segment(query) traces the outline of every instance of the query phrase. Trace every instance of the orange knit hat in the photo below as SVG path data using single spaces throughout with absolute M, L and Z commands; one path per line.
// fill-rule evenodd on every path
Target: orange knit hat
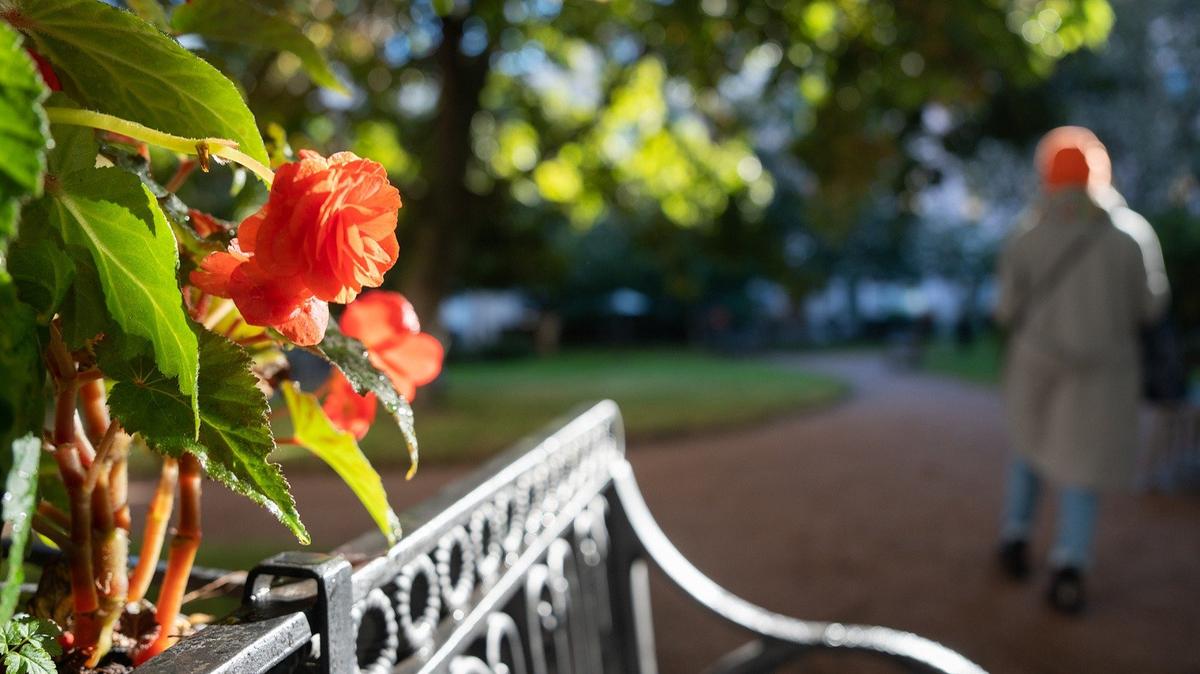
M 1035 163 L 1043 184 L 1048 190 L 1071 186 L 1081 187 L 1091 184 L 1108 184 L 1111 179 L 1111 164 L 1106 149 L 1093 132 L 1085 128 L 1076 126 L 1063 126 L 1051 131 L 1039 142 L 1035 157 Z

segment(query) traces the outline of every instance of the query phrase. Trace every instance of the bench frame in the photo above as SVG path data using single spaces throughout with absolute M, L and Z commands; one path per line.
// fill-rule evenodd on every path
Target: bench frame
M 582 410 L 539 438 L 527 440 L 400 517 L 406 534 L 389 549 L 377 532 L 360 537 L 330 555 L 288 552 L 269 558 L 248 574 L 241 609 L 185 639 L 137 670 L 146 674 L 277 672 L 507 674 L 655 674 L 657 670 L 649 596 L 649 565 L 654 564 L 684 593 L 718 617 L 751 633 L 753 640 L 717 661 L 710 673 L 767 672 L 812 650 L 866 651 L 907 664 L 915 671 L 980 674 L 984 671 L 954 651 L 917 635 L 887 628 L 801 620 L 770 612 L 735 596 L 705 576 L 672 545 L 649 512 L 624 453 L 624 435 L 618 406 L 607 400 Z

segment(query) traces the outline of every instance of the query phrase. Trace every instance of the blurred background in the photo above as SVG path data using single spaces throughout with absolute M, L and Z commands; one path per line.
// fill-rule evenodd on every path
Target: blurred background
M 721 582 L 772 608 L 810 618 L 884 622 L 944 641 L 998 672 L 1197 672 L 1200 593 L 1196 416 L 1189 401 L 1149 419 L 1142 493 L 1113 497 L 1100 534 L 1094 614 L 1077 623 L 1047 615 L 1035 593 L 1014 591 L 989 575 L 1007 443 L 997 391 L 999 341 L 990 321 L 995 256 L 1034 189 L 1033 143 L 1050 128 L 1069 123 L 1093 128 L 1114 157 L 1114 184 L 1159 233 L 1173 290 L 1172 313 L 1191 369 L 1200 355 L 1200 115 L 1200 5 L 1193 0 L 327 0 L 265 1 L 296 18 L 327 55 L 343 91 L 314 85 L 302 59 L 183 36 L 183 42 L 235 77 L 273 142 L 327 153 L 345 148 L 383 163 L 402 195 L 400 260 L 386 285 L 404 292 L 449 351 L 445 372 L 415 400 L 424 468 L 411 484 L 397 478 L 407 461 L 398 438 L 382 424 L 363 443 L 377 465 L 390 465 L 396 505 L 410 504 L 581 401 L 611 396 L 624 408 L 637 470 L 651 505 L 682 549 Z M 685 672 L 731 639 L 665 593 L 658 603 L 663 670 Z M 294 482 L 319 547 L 340 544 L 359 515 L 313 512 L 316 502 L 353 503 L 333 481 L 299 472 Z M 263 198 L 255 181 L 213 190 L 229 174 L 215 171 L 185 186 L 184 201 L 235 221 Z M 250 564 L 288 541 L 264 519 L 263 550 L 213 541 L 212 559 Z
M 1189 0 L 906 0 L 504 1 L 272 0 L 278 10 L 293 13 L 330 59 L 343 91 L 315 86 L 299 57 L 184 37 L 184 41 L 236 77 L 273 140 L 326 153 L 347 148 L 383 163 L 405 199 L 400 218 L 402 257 L 387 284 L 410 297 L 425 325 L 448 345 L 451 364 L 425 415 L 479 402 L 468 396 L 508 376 L 534 389 L 573 368 L 595 382 L 596 359 L 579 357 L 579 349 L 686 350 L 738 356 L 783 349 L 918 342 L 930 365 L 988 379 L 997 360 L 989 322 L 995 254 L 1033 190 L 1032 145 L 1047 129 L 1069 122 L 1093 127 L 1115 157 L 1116 185 L 1160 233 L 1175 294 L 1175 318 L 1193 353 L 1200 338 L 1200 298 L 1187 271 L 1200 257 L 1200 187 L 1196 179 L 1200 94 L 1200 14 Z M 485 439 L 428 427 L 430 457 L 487 454 L 520 435 L 519 429 Z M 262 196 L 251 183 L 235 199 L 214 203 L 212 185 L 198 179 L 185 199 L 235 221 Z M 538 400 L 522 418 L 534 429 L 551 413 Z M 649 365 L 690 370 L 692 364 L 651 358 Z M 523 357 L 528 368 L 491 366 Z

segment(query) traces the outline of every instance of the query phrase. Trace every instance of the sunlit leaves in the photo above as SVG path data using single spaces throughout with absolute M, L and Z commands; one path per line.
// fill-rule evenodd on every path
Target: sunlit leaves
M 53 659 L 61 654 L 62 650 L 58 640 L 61 631 L 53 622 L 23 614 L 19 614 L 0 626 L 0 657 L 3 663 L 3 671 L 7 674 L 55 674 L 58 669 Z
M 180 391 L 192 401 L 191 406 L 195 409 L 197 361 L 197 342 L 185 314 L 175 272 L 178 265 L 176 241 L 154 197 L 133 174 L 114 168 L 79 170 L 61 178 L 39 206 L 37 212 L 46 219 L 44 223 L 57 229 L 66 243 L 88 251 L 103 290 L 105 305 L 113 320 L 127 333 L 150 341 L 158 367 L 169 376 L 177 379 Z
M 40 53 L 52 62 L 65 90 L 87 107 L 146 125 L 151 128 L 186 137 L 221 137 L 236 141 L 243 152 L 266 164 L 266 151 L 253 117 L 235 86 L 216 69 L 134 14 L 95 0 L 19 0 L 16 9 Z
M 191 432 L 189 401 L 179 394 L 176 382 L 153 367 L 152 363 L 124 356 L 117 345 L 100 344 L 101 368 L 118 380 L 110 392 L 109 403 L 112 412 L 130 432 L 142 433 L 151 447 L 172 456 L 188 451 L 196 455 L 210 476 L 270 511 L 305 545 L 310 540 L 279 467 L 267 458 L 276 446 L 268 421 L 268 403 L 251 369 L 253 360 L 241 347 L 218 335 L 203 330 L 200 334 L 200 425 L 198 439 Z M 114 348 L 119 352 L 109 355 L 107 348 Z
M 334 427 L 315 397 L 302 391 L 293 383 L 286 383 L 281 390 L 291 416 L 294 442 L 307 449 L 331 467 L 354 493 L 390 543 L 394 543 L 400 532 L 400 522 L 388 502 L 381 478 L 358 446 L 353 435 Z
M 358 394 L 374 393 L 379 403 L 397 424 L 405 439 L 411 461 L 408 477 L 414 475 L 419 463 L 419 449 L 414 424 L 414 416 L 409 402 L 399 395 L 386 375 L 376 368 L 369 360 L 366 349 L 361 342 L 342 333 L 336 324 L 331 322 L 321 343 L 309 350 L 325 359 L 342 373 Z
M 300 29 L 285 17 L 247 0 L 194 0 L 176 8 L 171 18 L 172 27 L 179 33 L 197 33 L 210 39 L 290 52 L 299 58 L 305 70 L 317 85 L 341 92 L 346 91 L 315 44 Z
M 0 159 L 0 216 L 0 260 L 7 241 L 14 229 L 19 199 L 39 194 L 42 188 L 42 174 L 45 168 L 45 151 L 49 137 L 47 123 L 40 103 L 48 93 L 29 55 L 24 51 L 20 34 L 0 22 Z

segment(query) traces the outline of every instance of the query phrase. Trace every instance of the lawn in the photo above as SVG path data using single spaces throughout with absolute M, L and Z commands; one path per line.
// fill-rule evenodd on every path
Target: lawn
M 707 431 L 750 423 L 837 399 L 846 389 L 837 380 L 773 365 L 762 360 L 725 358 L 689 351 L 641 350 L 633 351 L 576 351 L 548 357 L 513 360 L 450 363 L 435 386 L 420 393 L 415 411 L 424 462 L 472 462 L 497 452 L 584 402 L 613 398 L 621 407 L 628 437 L 638 439 Z M 407 462 L 397 430 L 379 422 L 361 444 L 377 466 Z
M 923 362 L 924 368 L 931 372 L 952 376 L 978 383 L 989 384 L 998 383 L 1000 378 L 1000 341 L 995 335 L 984 335 L 965 348 L 948 341 L 941 341 L 931 344 L 926 351 Z

